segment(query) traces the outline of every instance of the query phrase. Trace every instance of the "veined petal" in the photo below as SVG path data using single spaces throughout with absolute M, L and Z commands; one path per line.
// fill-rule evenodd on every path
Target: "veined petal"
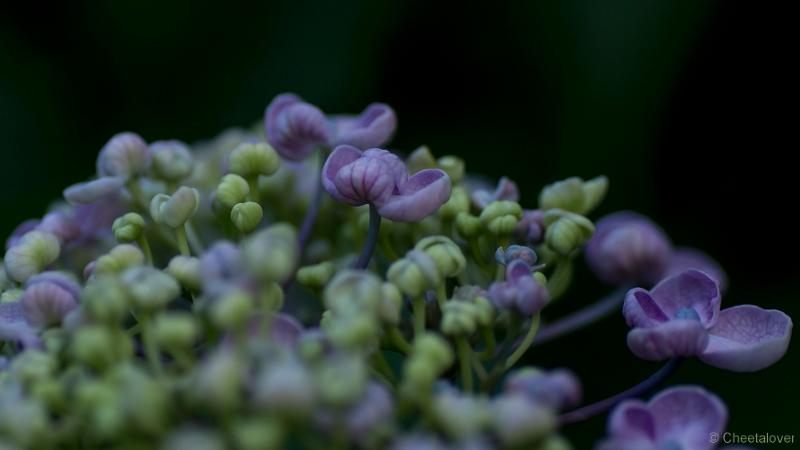
M 335 116 L 331 118 L 331 126 L 333 130 L 332 145 L 351 145 L 363 149 L 378 147 L 389 141 L 395 131 L 397 120 L 395 113 L 388 105 L 381 103 L 370 104 L 359 116 Z
M 727 420 L 727 409 L 722 401 L 715 395 L 702 388 L 693 386 L 681 386 L 664 390 L 649 401 L 649 408 L 655 420 L 656 439 L 663 446 L 670 443 L 675 443 L 679 444 L 678 448 L 693 449 L 710 449 L 716 446 L 710 442 L 709 437 L 713 432 L 719 434 L 724 431 Z
M 295 95 L 286 93 L 277 96 L 266 109 L 265 116 L 265 127 L 268 141 L 285 160 L 298 161 L 305 159 L 317 146 L 327 144 L 329 139 L 328 126 L 323 112 L 315 106 L 305 102 Z
M 627 334 L 627 343 L 630 349 L 637 357 L 647 360 L 657 361 L 677 356 L 692 356 L 699 355 L 706 347 L 709 341 L 708 332 L 697 320 L 672 320 L 650 328 L 634 328 Z
M 383 205 L 379 207 L 378 211 L 382 216 L 394 221 L 409 222 L 416 222 L 436 212 L 449 198 L 451 190 L 451 181 L 444 171 L 437 169 L 426 169 L 420 171 L 408 178 L 407 182 L 402 186 L 398 195 L 394 195 Z
M 720 308 L 721 295 L 717 281 L 699 270 L 690 269 L 667 278 L 658 283 L 650 292 L 654 300 L 669 318 L 674 318 L 681 309 L 694 309 L 697 313 L 701 323 L 708 329 L 716 323 Z
M 118 191 L 125 183 L 124 177 L 103 177 L 98 179 L 87 182 L 75 184 L 67 188 L 63 191 L 64 198 L 69 202 L 73 204 L 90 204 L 98 201 Z
M 344 196 L 337 187 L 336 183 L 336 179 L 339 172 L 343 167 L 352 163 L 361 157 L 362 152 L 353 146 L 347 145 L 342 145 L 335 148 L 333 152 L 328 157 L 322 169 L 322 182 L 325 189 L 332 197 L 338 201 L 345 203 L 352 204 L 352 200 Z

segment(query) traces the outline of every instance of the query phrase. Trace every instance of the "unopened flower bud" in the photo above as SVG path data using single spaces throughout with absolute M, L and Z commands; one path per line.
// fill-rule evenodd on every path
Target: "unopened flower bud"
M 428 147 L 423 145 L 414 150 L 407 158 L 405 162 L 407 166 L 409 174 L 413 174 L 421 170 L 437 168 L 438 164 L 435 158 Z
M 200 272 L 200 262 L 198 258 L 189 256 L 178 255 L 172 258 L 167 266 L 164 270 L 181 284 L 185 288 L 191 291 L 200 291 L 202 284 L 202 278 Z
M 403 303 L 402 295 L 398 288 L 393 283 L 383 283 L 381 291 L 381 300 L 379 313 L 381 320 L 390 324 L 397 325 L 400 320 Z
M 216 190 L 216 198 L 218 202 L 227 208 L 232 208 L 233 206 L 246 200 L 249 193 L 249 186 L 247 181 L 239 175 L 235 174 L 228 174 L 223 177 Z
M 428 332 L 415 339 L 413 345 L 413 356 L 425 359 L 444 370 L 448 368 L 453 363 L 454 357 L 451 347 L 443 338 L 436 334 Z
M 10 368 L 16 379 L 28 386 L 39 381 L 49 378 L 55 373 L 58 367 L 58 362 L 53 355 L 37 350 L 28 350 L 21 353 L 13 359 Z
M 178 181 L 191 175 L 193 170 L 194 162 L 189 148 L 182 142 L 175 140 L 154 142 L 149 146 L 152 153 L 152 171 L 155 176 L 160 179 L 171 182 Z
M 545 222 L 547 226 L 545 237 L 545 241 L 548 246 L 557 253 L 564 256 L 568 255 L 580 247 L 589 240 L 594 232 L 594 226 L 591 221 L 582 216 L 561 210 L 554 209 L 548 211 L 545 215 Z
M 183 226 L 197 211 L 199 204 L 199 193 L 196 189 L 182 186 L 170 196 L 165 194 L 159 194 L 153 197 L 150 204 L 150 212 L 153 219 L 156 223 L 163 224 L 173 228 L 177 228 Z
M 199 325 L 192 314 L 177 312 L 162 313 L 154 320 L 154 333 L 159 344 L 165 348 L 174 351 L 180 351 L 191 349 L 191 347 L 197 339 L 200 331 Z
M 231 220 L 238 230 L 243 233 L 247 233 L 256 229 L 262 220 L 263 215 L 263 211 L 260 205 L 256 202 L 248 201 L 249 202 L 239 203 L 233 206 L 230 215 Z
M 48 272 L 29 278 L 21 300 L 23 316 L 29 324 L 44 328 L 59 324 L 68 313 L 77 307 L 80 294 L 80 286 L 66 275 L 56 272 Z
M 257 405 L 265 410 L 290 417 L 298 418 L 310 412 L 314 404 L 314 381 L 308 370 L 298 362 L 287 358 L 263 369 L 255 381 L 253 399 Z
M 114 220 L 112 228 L 115 238 L 120 242 L 126 243 L 135 241 L 141 237 L 144 230 L 145 224 L 144 218 L 140 215 L 136 213 L 128 213 Z
M 276 172 L 280 164 L 280 159 L 277 153 L 269 144 L 263 143 L 242 143 L 232 151 L 229 157 L 229 168 L 230 172 L 240 175 L 245 178 L 256 177 L 260 175 L 269 176 Z
M 339 349 L 350 349 L 354 350 L 371 346 L 378 338 L 380 330 L 380 324 L 378 319 L 367 314 L 359 314 L 360 315 L 331 316 L 324 329 L 332 344 Z
M 242 401 L 241 392 L 247 367 L 245 363 L 237 353 L 220 349 L 208 355 L 193 372 L 193 377 L 191 383 L 191 395 L 206 407 L 218 413 L 229 413 L 237 408 Z
M 419 241 L 415 246 L 415 250 L 423 251 L 433 259 L 440 273 L 445 277 L 454 277 L 463 272 L 466 267 L 466 260 L 459 246 L 449 238 L 445 236 L 440 235 L 427 237 Z
M 454 220 L 460 213 L 468 213 L 470 208 L 470 199 L 469 194 L 465 187 L 458 185 L 453 186 L 449 200 L 442 205 L 439 210 L 439 213 L 442 219 L 447 220 Z
M 539 203 L 540 208 L 545 210 L 554 209 L 559 209 L 572 212 L 583 215 L 587 214 L 592 210 L 601 202 L 604 197 L 608 187 L 608 181 L 606 177 L 601 176 L 585 182 L 581 178 L 573 177 L 560 181 L 547 186 L 540 192 Z
M 347 355 L 341 355 L 327 362 L 316 370 L 316 384 L 317 390 L 323 402 L 335 406 L 342 406 L 354 403 L 360 398 L 367 384 L 368 378 L 368 372 L 364 361 L 359 357 Z
M 296 230 L 290 225 L 285 223 L 277 223 L 250 236 L 243 244 L 243 256 L 245 265 L 249 271 L 263 281 L 277 282 L 281 283 L 287 280 L 293 273 L 299 258 Z
M 72 340 L 70 348 L 72 357 L 83 364 L 98 370 L 103 370 L 118 362 L 128 358 L 132 355 L 133 347 L 129 336 L 123 330 L 113 330 L 107 327 L 99 325 L 86 325 L 78 328 Z
M 480 214 L 480 221 L 492 234 L 499 235 L 507 235 L 513 232 L 522 216 L 522 209 L 517 202 L 505 200 L 491 202 Z
M 141 266 L 144 262 L 145 257 L 141 250 L 136 246 L 129 244 L 121 244 L 112 248 L 109 253 L 98 258 L 94 264 L 93 273 L 97 275 L 119 273 L 131 267 Z
M 122 280 L 129 294 L 134 306 L 145 311 L 156 311 L 166 306 L 169 302 L 177 297 L 180 293 L 180 287 L 175 279 L 169 275 L 159 270 L 152 267 L 133 267 L 122 272 Z
M 218 299 L 212 304 L 210 314 L 212 322 L 221 329 L 227 330 L 238 329 L 244 325 L 249 317 L 253 309 L 253 301 L 251 297 L 245 293 L 240 291 L 234 291 Z
M 57 259 L 60 253 L 60 244 L 56 236 L 50 233 L 39 231 L 30 231 L 21 237 L 17 243 L 6 252 L 4 259 L 4 265 L 9 276 L 16 281 L 22 283 L 32 276 L 40 272 Z
M 261 289 L 260 295 L 257 299 L 257 304 L 259 308 L 269 311 L 278 311 L 282 308 L 284 300 L 284 292 L 282 287 L 276 282 L 270 282 L 263 285 Z
M 461 395 L 455 392 L 446 392 L 438 395 L 434 398 L 432 411 L 437 423 L 441 425 L 447 435 L 456 439 L 462 439 L 479 433 L 491 423 L 491 413 L 487 399 L 468 395 Z
M 97 171 L 100 176 L 113 176 L 128 177 L 146 174 L 150 167 L 151 161 L 151 153 L 146 142 L 137 134 L 129 132 L 126 132 L 117 134 L 110 139 L 103 148 L 100 153 L 97 160 Z
M 463 159 L 453 155 L 447 155 L 438 159 L 438 167 L 446 172 L 454 184 L 459 182 L 463 179 L 465 171 L 465 164 Z
M 459 234 L 466 239 L 471 239 L 477 237 L 484 230 L 480 219 L 465 212 L 457 214 L 456 219 L 456 228 Z
M 477 311 L 474 305 L 468 302 L 456 301 L 448 302 L 444 305 L 442 313 L 443 315 L 441 323 L 441 328 L 442 332 L 448 335 L 469 335 L 475 332 L 477 328 Z
M 413 297 L 418 297 L 427 290 L 437 287 L 442 281 L 442 276 L 440 273 L 435 261 L 427 253 L 417 250 L 412 250 L 407 253 L 405 257 L 393 263 L 389 268 L 387 272 L 387 278 L 394 284 L 404 293 Z
M 304 286 L 316 289 L 319 289 L 325 286 L 333 276 L 335 272 L 335 267 L 333 263 L 329 261 L 325 261 L 325 262 L 303 267 L 299 269 L 296 276 L 298 283 Z
M 100 322 L 113 323 L 119 322 L 128 314 L 129 304 L 127 293 L 124 287 L 117 277 L 107 276 L 100 276 L 89 281 L 84 289 L 82 303 L 82 307 L 86 315 L 92 319 Z
M 506 394 L 494 399 L 491 408 L 491 416 L 494 429 L 504 446 L 515 448 L 526 445 L 544 437 L 553 431 L 556 425 L 556 418 L 551 410 L 544 406 L 538 405 L 521 395 L 510 395 Z
M 63 194 L 66 201 L 74 205 L 85 205 L 97 202 L 104 198 L 108 197 L 120 190 L 126 181 L 124 177 L 103 177 L 86 182 L 74 184 L 64 189 Z
M 323 298 L 326 308 L 340 315 L 353 315 L 366 314 L 370 316 L 376 316 L 379 307 L 382 293 L 382 284 L 380 279 L 375 275 L 369 272 L 356 270 L 345 270 L 336 275 L 326 287 L 323 293 Z
M 533 266 L 537 261 L 537 255 L 531 247 L 516 245 L 511 245 L 505 249 L 501 247 L 498 248 L 495 253 L 495 259 L 497 263 L 506 266 L 515 260 L 520 259 L 526 262 L 528 265 Z

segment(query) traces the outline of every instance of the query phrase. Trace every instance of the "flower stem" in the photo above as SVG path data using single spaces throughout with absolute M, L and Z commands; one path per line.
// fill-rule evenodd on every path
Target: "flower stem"
M 145 256 L 148 265 L 152 266 L 154 264 L 153 259 L 152 251 L 148 241 L 146 237 L 143 234 L 136 240 Z
M 442 311 L 444 310 L 444 306 L 447 301 L 447 297 L 446 290 L 445 281 L 442 281 L 437 288 L 437 300 L 440 310 Z
M 259 181 L 259 177 L 257 174 L 256 176 L 252 176 L 247 179 L 249 187 L 250 197 L 252 201 L 256 203 L 260 203 L 260 194 Z
M 158 344 L 155 338 L 149 314 L 145 313 L 140 315 L 139 322 L 141 326 L 143 345 L 148 362 L 155 375 L 159 375 L 163 372 Z
M 465 392 L 472 392 L 473 388 L 473 381 L 471 369 L 472 359 L 472 351 L 465 336 L 458 336 L 456 339 L 457 351 L 460 364 L 460 370 L 462 382 L 462 390 Z
M 376 245 L 380 227 L 381 218 L 376 208 L 373 204 L 369 204 L 369 224 L 367 240 L 353 268 L 356 269 L 365 269 L 368 265 Z
M 676 357 L 671 359 L 659 370 L 643 381 L 629 389 L 600 401 L 594 403 L 560 415 L 558 419 L 560 425 L 566 425 L 586 420 L 609 410 L 624 400 L 643 395 L 655 388 L 663 382 L 676 371 L 683 359 L 684 358 Z
M 414 334 L 416 338 L 425 332 L 425 305 L 424 294 L 417 297 L 412 300 L 412 304 L 414 316 Z
M 321 170 L 323 166 L 321 164 L 317 179 L 317 185 L 310 203 L 308 207 L 301 226 L 298 238 L 298 242 L 299 254 L 302 256 L 304 250 L 309 240 L 318 215 L 323 195 L 323 188 Z
M 176 228 L 175 229 L 176 238 L 180 253 L 184 256 L 190 256 L 191 253 L 188 242 L 186 238 L 186 234 L 185 225 L 183 225 Z
M 412 349 L 410 344 L 408 342 L 404 337 L 396 325 L 389 327 L 387 334 L 390 342 L 394 345 L 396 349 L 403 353 L 407 355 L 410 354 Z
M 541 316 L 538 312 L 532 319 L 527 333 L 519 346 L 507 359 L 504 366 L 505 370 L 509 370 L 526 352 L 533 342 L 539 328 Z

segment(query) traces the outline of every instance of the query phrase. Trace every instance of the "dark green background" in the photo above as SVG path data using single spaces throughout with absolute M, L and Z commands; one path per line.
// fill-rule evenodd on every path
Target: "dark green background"
M 189 142 L 210 137 L 227 127 L 253 123 L 274 95 L 291 90 L 331 112 L 357 112 L 370 101 L 385 101 L 395 106 L 401 123 L 392 147 L 407 151 L 426 143 L 438 154 L 455 153 L 468 160 L 468 168 L 495 177 L 506 174 L 521 184 L 523 205 L 532 207 L 541 185 L 569 175 L 588 177 L 603 173 L 611 178 L 611 191 L 601 213 L 628 208 L 651 215 L 665 227 L 677 243 L 705 248 L 722 262 L 733 280 L 723 304 L 754 303 L 800 316 L 797 296 L 796 190 L 788 150 L 796 151 L 796 114 L 785 114 L 796 84 L 794 21 L 786 3 L 632 0 L 484 2 L 480 5 L 365 0 L 208 3 L 184 0 L 165 2 L 112 2 L 98 0 L 17 5 L 0 13 L 0 184 L 3 210 L 0 231 L 5 237 L 19 221 L 41 215 L 48 202 L 66 186 L 92 174 L 96 153 L 112 133 L 130 129 L 150 140 L 176 138 Z M 799 355 L 793 348 L 780 364 L 758 374 L 733 374 L 690 361 L 672 381 L 703 384 L 723 396 L 731 411 L 731 432 L 797 433 Z M 530 355 L 545 366 L 564 365 L 574 368 L 584 380 L 587 401 L 621 390 L 655 370 L 655 365 L 636 360 L 623 344 L 627 328 L 620 316 Z M 579 282 L 556 312 L 563 312 L 591 301 L 606 291 L 583 270 Z M 581 449 L 603 434 L 604 417 L 565 430 Z

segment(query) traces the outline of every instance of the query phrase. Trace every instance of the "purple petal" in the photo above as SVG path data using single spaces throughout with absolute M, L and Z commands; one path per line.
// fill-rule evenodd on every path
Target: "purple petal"
M 524 240 L 532 244 L 537 244 L 542 242 L 544 235 L 545 226 L 544 221 L 544 212 L 541 210 L 524 210 L 522 218 L 519 222 L 515 230 L 515 234 Z
M 787 352 L 793 325 L 790 317 L 778 310 L 767 310 L 751 305 L 740 305 L 721 311 L 718 322 L 709 330 L 710 338 L 707 346 L 700 357 L 704 362 L 717 367 L 739 372 L 748 372 L 760 370 L 777 362 Z
M 720 433 L 724 431 L 727 420 L 727 409 L 722 401 L 718 397 L 699 387 L 680 386 L 665 390 L 650 400 L 649 408 L 655 420 L 657 441 L 663 446 L 670 443 L 680 444 L 676 448 L 695 449 L 709 449 L 715 446 L 708 438 L 711 433 Z
M 379 103 L 372 103 L 358 116 L 337 116 L 330 119 L 333 130 L 332 145 L 351 145 L 363 149 L 379 147 L 388 142 L 395 130 L 397 122 L 396 116 L 392 108 L 385 104 Z
M 292 161 L 301 161 L 310 155 L 318 146 L 327 144 L 329 138 L 327 121 L 323 113 L 319 108 L 303 101 L 298 97 L 292 94 L 283 94 L 276 97 L 267 108 L 265 115 L 265 127 L 268 140 L 283 158 Z
M 676 356 L 693 356 L 701 354 L 709 342 L 708 332 L 701 323 L 695 320 L 672 320 L 650 328 L 634 328 L 627 334 L 627 344 L 631 351 L 638 357 L 642 359 L 656 361 L 662 360 Z
M 104 177 L 88 182 L 75 184 L 67 188 L 63 191 L 64 198 L 69 202 L 73 204 L 90 204 L 98 201 L 118 191 L 125 183 L 125 179 L 121 177 Z
M 64 317 L 70 312 L 78 306 L 77 298 L 71 294 L 68 290 L 64 289 L 57 284 L 45 281 L 34 284 L 26 288 L 21 301 L 23 314 L 27 322 L 33 326 L 44 327 L 60 324 Z
M 647 328 L 655 326 L 669 320 L 669 318 L 654 300 L 648 291 L 640 288 L 635 288 L 628 291 L 623 304 L 623 314 L 628 325 L 632 327 L 643 327 Z
M 99 154 L 97 161 L 97 172 L 100 177 L 115 176 L 126 178 L 132 175 L 142 174 L 146 173 L 150 166 L 152 157 L 148 145 L 138 134 L 130 132 L 123 132 L 115 135 L 108 141 Z
M 434 213 L 449 199 L 451 191 L 451 181 L 444 171 L 437 169 L 424 169 L 411 176 L 401 188 L 399 195 L 394 195 L 383 205 L 379 207 L 378 211 L 384 217 L 394 221 L 407 222 L 416 222 Z
M 341 169 L 357 160 L 361 157 L 362 152 L 353 146 L 343 145 L 335 148 L 333 152 L 328 157 L 322 169 L 322 182 L 325 189 L 332 197 L 338 201 L 345 203 L 352 204 L 350 199 L 346 198 L 338 189 L 336 185 L 337 176 Z
M 617 439 L 627 441 L 634 441 L 638 440 L 650 443 L 654 443 L 656 436 L 655 419 L 644 402 L 637 400 L 629 400 L 621 403 L 614 410 L 610 416 L 608 426 L 610 435 Z
M 48 232 L 56 236 L 62 244 L 62 245 L 73 241 L 79 238 L 81 234 L 81 230 L 79 224 L 71 217 L 62 211 L 54 211 L 45 215 L 36 229 Z
M 484 189 L 478 189 L 473 192 L 471 196 L 472 202 L 477 208 L 482 210 L 492 202 L 500 200 L 519 201 L 519 191 L 515 182 L 506 177 L 501 177 L 494 191 L 490 192 Z
M 671 318 L 675 318 L 679 311 L 689 308 L 695 310 L 699 316 L 701 323 L 708 329 L 716 323 L 720 307 L 720 295 L 719 286 L 715 280 L 704 273 L 697 270 L 690 269 L 662 280 L 649 292 L 654 300 L 665 313 Z
M 666 277 L 677 274 L 689 269 L 695 269 L 705 273 L 717 281 L 720 286 L 720 290 L 723 292 L 727 289 L 728 279 L 726 273 L 718 263 L 706 253 L 694 248 L 682 247 L 674 250 L 671 256 L 669 264 L 663 276 Z
M 28 279 L 25 284 L 26 288 L 36 284 L 45 282 L 54 284 L 60 287 L 70 293 L 70 295 L 77 299 L 81 297 L 81 287 L 75 280 L 68 275 L 64 273 L 56 271 L 46 271 L 33 276 Z
M 366 151 L 362 157 L 353 162 L 342 167 L 338 172 L 334 181 L 338 192 L 349 204 L 358 205 L 372 203 L 378 206 L 383 205 L 392 195 L 396 188 L 395 180 L 390 167 L 380 158 L 367 156 Z
M 21 237 L 30 231 L 33 231 L 39 225 L 40 221 L 37 219 L 30 219 L 23 222 L 15 228 L 11 234 L 6 241 L 6 250 L 10 249 L 13 246 L 18 242 Z

